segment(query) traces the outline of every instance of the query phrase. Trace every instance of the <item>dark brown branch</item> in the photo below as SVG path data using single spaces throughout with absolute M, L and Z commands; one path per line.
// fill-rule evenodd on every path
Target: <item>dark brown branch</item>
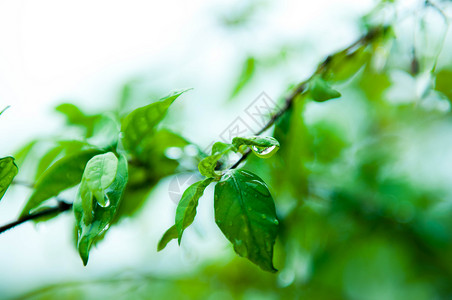
M 14 227 L 24 223 L 28 221 L 37 219 L 43 217 L 49 216 L 54 214 L 58 214 L 62 212 L 70 210 L 72 207 L 72 203 L 68 203 L 63 201 L 59 201 L 58 206 L 45 209 L 35 213 L 26 216 L 15 221 L 0 227 L 0 234 Z

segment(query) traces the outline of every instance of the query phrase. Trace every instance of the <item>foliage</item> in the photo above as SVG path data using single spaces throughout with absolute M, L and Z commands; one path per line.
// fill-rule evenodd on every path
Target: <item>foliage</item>
M 427 174 L 419 176 L 407 163 L 409 153 L 421 148 L 438 127 L 450 130 L 451 68 L 437 63 L 437 58 L 424 57 L 424 63 L 413 72 L 412 61 L 408 65 L 398 62 L 398 39 L 391 26 L 368 24 L 366 33 L 353 44 L 327 57 L 306 80 L 292 87 L 284 100 L 285 105 L 269 119 L 269 123 L 255 136 L 235 136 L 229 143 L 215 142 L 209 154 L 198 151 L 190 170 L 204 177 L 183 191 L 175 212 L 174 224 L 164 233 L 156 249 L 161 252 L 175 238 L 180 246 L 187 237 L 184 233 L 195 221 L 199 202 L 211 195 L 205 191 L 214 185 L 213 206 L 215 224 L 241 258 L 225 259 L 204 264 L 185 277 L 168 279 L 145 276 L 130 279 L 125 276 L 96 283 L 114 296 L 122 284 L 138 297 L 146 297 L 150 293 L 159 297 L 180 298 L 188 291 L 192 298 L 204 298 L 216 291 L 219 298 L 395 299 L 420 299 L 449 298 L 452 294 L 452 260 L 449 255 L 452 248 L 451 206 L 447 187 L 424 183 Z M 101 241 L 111 227 L 118 225 L 123 218 L 136 216 L 151 191 L 163 178 L 177 174 L 181 169 L 182 159 L 167 156 L 168 149 L 197 145 L 161 125 L 175 100 L 189 90 L 181 90 L 138 108 L 125 115 L 113 112 L 89 115 L 73 104 L 62 104 L 56 109 L 65 115 L 69 126 L 81 129 L 82 137 L 78 140 L 55 140 L 36 163 L 36 183 L 19 219 L 31 218 L 64 191 L 77 186 L 78 193 L 72 207 L 75 218 L 76 246 L 85 266 L 92 246 Z M 415 98 L 395 102 L 394 89 L 407 89 L 396 76 L 400 73 L 416 80 L 426 73 L 431 84 Z M 260 59 L 252 55 L 247 58 L 231 95 L 235 99 L 253 79 Z M 7 157 L 0 160 L 0 199 L 17 173 L 13 158 Z M 42 141 L 38 139 L 24 146 L 18 154 L 21 160 Z M 67 296 L 64 291 L 42 290 L 36 294 L 55 298 Z M 126 85 L 119 105 L 122 109 L 131 86 Z M 74 293 L 87 294 L 81 283 L 71 288 Z

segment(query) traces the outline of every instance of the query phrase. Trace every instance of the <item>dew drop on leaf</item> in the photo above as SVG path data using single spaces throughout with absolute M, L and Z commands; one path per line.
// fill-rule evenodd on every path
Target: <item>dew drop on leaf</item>
M 102 203 L 98 201 L 99 205 L 102 207 L 108 207 L 110 204 L 110 198 L 109 200 L 108 196 L 105 195 L 104 197 L 104 201 Z
M 252 151 L 259 157 L 264 158 L 268 158 L 272 156 L 278 151 L 279 147 L 276 146 L 276 145 L 269 147 L 261 147 L 253 145 L 254 146 L 251 146 Z

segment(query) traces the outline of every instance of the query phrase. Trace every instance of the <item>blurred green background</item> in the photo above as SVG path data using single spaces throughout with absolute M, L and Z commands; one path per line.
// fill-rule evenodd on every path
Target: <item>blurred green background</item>
M 67 213 L 44 223 L 24 225 L 0 235 L 0 298 L 42 299 L 452 299 L 452 120 L 451 116 L 452 82 L 452 43 L 448 28 L 452 5 L 447 1 L 261 1 L 232 1 L 147 4 L 143 1 L 86 2 L 62 4 L 57 1 L 45 1 L 39 4 L 23 1 L 16 5 L 0 2 L 0 14 L 9 15 L 10 32 L 0 29 L 5 45 L 0 63 L 0 102 L 11 107 L 0 119 L 2 155 L 16 154 L 20 169 L 19 180 L 32 181 L 40 158 L 59 139 L 79 139 L 97 143 L 108 143 L 109 117 L 126 113 L 175 89 L 193 87 L 171 111 L 164 125 L 203 149 L 221 138 L 221 134 L 239 116 L 254 132 L 260 127 L 245 111 L 264 92 L 278 106 L 294 85 L 309 77 L 326 56 L 348 46 L 373 26 L 391 25 L 391 32 L 369 50 L 371 54 L 354 75 L 335 82 L 334 88 L 341 92 L 341 98 L 322 103 L 300 98 L 267 134 L 274 134 L 281 144 L 280 152 L 266 161 L 249 156 L 244 168 L 258 174 L 268 185 L 275 201 L 281 228 L 275 248 L 276 274 L 266 273 L 233 253 L 232 248 L 216 227 L 213 218 L 213 189 L 208 189 L 202 198 L 195 223 L 187 229 L 180 248 L 172 241 L 162 253 L 155 251 L 159 238 L 174 221 L 176 203 L 171 194 L 188 185 L 164 171 L 151 189 L 143 192 L 143 205 L 111 229 L 103 241 L 92 251 L 89 266 L 83 267 L 73 246 L 72 232 L 73 216 Z M 15 218 L 29 193 L 28 188 L 17 185 L 10 190 L 1 204 L 0 220 L 5 223 Z M 81 126 L 68 125 L 66 119 L 53 108 L 64 102 L 77 104 L 83 111 Z M 192 163 L 183 160 L 194 151 L 187 146 L 182 153 L 164 152 L 179 163 L 174 172 L 191 175 Z M 42 140 L 24 160 L 17 149 L 35 139 Z M 359 56 L 341 64 L 346 71 L 361 63 Z M 68 200 L 76 194 L 75 189 L 63 194 Z

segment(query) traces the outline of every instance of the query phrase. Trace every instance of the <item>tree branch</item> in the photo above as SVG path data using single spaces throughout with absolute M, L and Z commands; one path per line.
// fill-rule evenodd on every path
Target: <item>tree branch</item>
M 49 208 L 26 216 L 15 221 L 0 227 L 0 234 L 14 227 L 24 223 L 28 221 L 37 219 L 43 217 L 49 216 L 54 214 L 58 214 L 62 212 L 70 210 L 72 207 L 72 203 L 68 203 L 64 201 L 58 201 L 58 206 Z
M 364 45 L 372 41 L 388 28 L 385 27 L 378 27 L 368 31 L 368 33 L 364 35 L 345 49 L 327 57 L 321 64 L 319 64 L 315 72 L 306 80 L 300 83 L 286 98 L 284 102 L 284 106 L 272 116 L 270 120 L 255 134 L 260 135 L 275 124 L 286 112 L 290 110 L 296 98 L 305 92 L 311 79 L 316 75 L 321 74 L 327 71 L 330 63 L 334 55 L 341 54 L 350 54 L 356 46 Z M 72 203 L 68 203 L 64 201 L 58 201 L 58 206 L 49 208 L 29 215 L 10 223 L 0 227 L 0 234 L 12 228 L 28 221 L 56 214 L 70 210 L 72 207 Z M 247 158 L 251 152 L 249 149 L 228 169 L 234 169 L 247 159 Z M 14 184 L 21 184 L 26 186 L 30 185 L 16 180 Z M 136 163 L 135 161 L 129 163 Z
M 321 63 L 318 66 L 314 73 L 307 79 L 299 84 L 286 98 L 284 102 L 284 106 L 271 117 L 271 119 L 254 135 L 260 135 L 276 123 L 286 112 L 290 110 L 294 102 L 297 97 L 305 92 L 311 79 L 315 76 L 319 74 L 325 73 L 328 69 L 331 61 L 334 56 L 340 54 L 348 54 L 355 48 L 361 45 L 365 45 L 371 42 L 382 33 L 386 32 L 389 29 L 386 27 L 377 27 L 369 30 L 366 34 L 362 36 L 352 44 L 342 50 L 330 55 Z M 229 169 L 229 170 L 237 168 L 241 163 L 245 161 L 251 152 L 252 151 L 248 149 Z

